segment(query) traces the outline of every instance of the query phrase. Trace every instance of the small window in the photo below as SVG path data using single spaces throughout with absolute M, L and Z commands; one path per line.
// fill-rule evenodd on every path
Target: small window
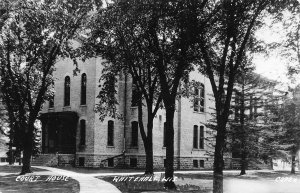
M 81 105 L 86 105 L 86 91 L 87 81 L 87 77 L 85 73 L 83 73 L 81 79 Z
M 70 77 L 68 76 L 65 77 L 64 90 L 64 106 L 70 106 Z
M 166 159 L 163 160 L 164 167 L 166 167 Z
M 163 147 L 166 147 L 166 128 L 167 130 L 166 126 L 166 122 L 164 122 L 163 135 Z
M 194 125 L 193 136 L 193 148 L 198 149 L 198 126 L 196 125 Z
M 110 146 L 114 146 L 114 122 L 110 120 L 109 122 L 108 120 L 108 134 L 107 145 Z
M 200 136 L 199 140 L 200 138 L 199 143 L 199 147 L 200 149 L 204 149 L 204 126 L 200 126 Z
M 108 167 L 114 167 L 114 160 L 115 159 L 112 158 L 108 159 Z
M 85 158 L 83 157 L 79 157 L 79 166 L 84 166 Z
M 130 167 L 137 167 L 137 158 L 130 158 Z
M 84 120 L 80 120 L 80 145 L 85 145 L 86 141 L 86 121 Z
M 138 122 L 135 121 L 131 123 L 132 127 L 130 128 L 132 128 L 132 132 L 131 135 L 132 133 L 132 137 L 131 146 L 133 147 L 137 147 L 138 145 Z
M 200 167 L 203 168 L 204 168 L 204 160 L 200 160 Z
M 194 168 L 198 168 L 198 160 L 193 160 L 193 166 Z
M 50 95 L 49 102 L 49 108 L 54 108 L 54 95 L 52 95 L 51 97 Z

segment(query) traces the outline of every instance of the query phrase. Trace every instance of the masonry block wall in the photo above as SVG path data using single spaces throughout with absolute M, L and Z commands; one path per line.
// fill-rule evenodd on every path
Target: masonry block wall
M 132 147 L 131 133 L 132 134 L 131 122 L 138 121 L 137 107 L 131 107 L 132 91 L 132 79 L 128 76 L 122 74 L 118 77 L 117 92 L 118 103 L 117 112 L 123 116 L 123 119 L 115 119 L 111 117 L 106 117 L 102 123 L 99 119 L 99 114 L 94 112 L 94 106 L 100 101 L 97 97 L 100 90 L 100 84 L 99 79 L 103 70 L 101 58 L 94 58 L 83 62 L 79 62 L 78 67 L 80 70 L 75 77 L 73 74 L 74 66 L 72 61 L 68 59 L 61 60 L 56 65 L 56 71 L 54 72 L 55 82 L 55 90 L 54 107 L 49 109 L 49 103 L 45 103 L 42 113 L 53 112 L 73 111 L 77 113 L 79 117 L 76 135 L 76 152 L 73 157 L 67 156 L 60 158 L 66 162 L 73 161 L 76 167 L 114 167 L 145 168 L 145 151 L 142 139 L 138 130 L 138 146 Z M 191 79 L 203 84 L 205 92 L 204 112 L 195 112 L 193 108 L 193 98 L 188 98 L 180 97 L 176 104 L 176 110 L 174 118 L 174 168 L 179 169 L 203 169 L 212 168 L 212 158 L 213 148 L 206 139 L 205 144 L 203 149 L 193 147 L 193 142 L 194 136 L 193 130 L 195 125 L 199 126 L 204 126 L 204 138 L 211 138 L 213 133 L 205 124 L 212 118 L 211 114 L 214 110 L 214 104 L 211 87 L 209 80 L 197 72 L 191 73 Z M 163 169 L 166 150 L 163 146 L 164 131 L 165 113 L 165 109 L 159 109 L 154 120 L 153 129 L 153 142 L 154 168 L 159 169 Z M 66 76 L 69 76 L 71 81 L 71 93 L 70 106 L 64 107 L 64 81 Z M 81 76 L 84 72 L 87 76 L 87 86 L 86 105 L 80 105 Z M 86 128 L 85 145 L 80 145 L 80 120 L 86 120 Z M 113 135 L 113 145 L 108 145 L 108 121 L 113 121 L 114 128 Z M 147 116 L 146 111 L 143 113 L 145 131 L 147 128 Z M 115 159 L 108 159 L 113 157 Z

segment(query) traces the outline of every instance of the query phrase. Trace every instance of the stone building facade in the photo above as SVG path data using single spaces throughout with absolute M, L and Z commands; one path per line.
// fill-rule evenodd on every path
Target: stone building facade
M 73 74 L 74 66 L 72 61 L 68 59 L 59 61 L 56 65 L 56 71 L 54 72 L 55 82 L 55 94 L 54 99 L 46 103 L 41 113 L 42 129 L 42 148 L 43 154 L 59 154 L 58 160 L 62 163 L 72 163 L 77 167 L 112 167 L 145 168 L 145 152 L 142 139 L 139 132 L 137 121 L 137 107 L 131 106 L 132 92 L 132 82 L 130 78 L 125 76 L 119 77 L 117 85 L 119 105 L 117 110 L 125 116 L 123 120 L 106 117 L 102 123 L 99 119 L 99 115 L 94 112 L 94 108 L 99 100 L 97 97 L 100 89 L 99 84 L 99 80 L 103 68 L 101 64 L 104 61 L 100 58 L 94 58 L 83 62 L 79 62 L 78 67 L 80 71 L 75 77 Z M 214 101 L 209 80 L 201 74 L 197 72 L 191 72 L 190 76 L 192 80 L 199 82 L 200 87 L 194 90 L 197 96 L 197 102 L 190 98 L 181 97 L 177 100 L 174 124 L 174 167 L 177 169 L 207 169 L 212 168 L 213 160 L 213 147 L 207 139 L 211 139 L 213 133 L 210 129 L 206 128 L 205 123 L 211 118 L 211 114 L 214 110 Z M 166 154 L 166 150 L 163 143 L 164 139 L 164 132 L 165 112 L 163 108 L 158 111 L 154 120 L 153 137 L 154 169 L 164 168 L 164 162 Z

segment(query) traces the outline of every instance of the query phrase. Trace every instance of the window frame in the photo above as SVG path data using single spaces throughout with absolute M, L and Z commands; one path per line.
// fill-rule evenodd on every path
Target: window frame
M 194 125 L 193 128 L 193 147 L 194 149 L 198 149 L 199 145 L 198 147 L 198 125 Z
M 204 113 L 205 111 L 205 85 L 203 83 L 199 83 L 199 86 L 195 86 L 194 89 L 194 93 L 193 110 L 195 112 Z
M 65 78 L 64 85 L 64 105 L 65 107 L 70 106 L 70 100 L 71 88 L 70 90 L 71 85 L 71 81 L 70 76 L 66 76 Z
M 112 147 L 114 146 L 114 121 L 110 120 L 108 121 L 107 130 L 107 146 Z
M 132 121 L 131 124 L 131 147 L 138 147 L 138 134 L 139 126 L 137 121 Z M 135 128 L 135 133 L 134 131 Z
M 80 145 L 86 145 L 86 120 L 82 119 L 80 121 Z
M 81 76 L 81 95 L 80 104 L 82 105 L 86 105 L 86 95 L 87 81 L 87 77 L 86 73 L 83 73 Z

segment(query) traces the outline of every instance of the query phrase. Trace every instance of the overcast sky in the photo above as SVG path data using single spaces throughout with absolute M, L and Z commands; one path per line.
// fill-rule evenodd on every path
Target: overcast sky
M 278 49 L 277 51 L 271 51 L 269 56 L 265 56 L 264 54 L 256 54 L 253 60 L 253 61 L 256 66 L 256 72 L 266 77 L 271 79 L 280 81 L 292 87 L 293 87 L 298 84 L 300 84 L 300 78 L 296 77 L 296 81 L 292 83 L 291 80 L 288 79 L 287 74 L 287 67 L 288 63 L 286 59 L 280 57 Z M 256 34 L 257 38 L 266 42 L 267 43 L 272 43 L 276 42 L 278 43 L 283 40 L 286 35 L 286 32 L 283 27 L 280 23 L 276 24 L 272 24 L 271 21 L 267 17 L 266 22 L 266 26 L 257 31 Z

